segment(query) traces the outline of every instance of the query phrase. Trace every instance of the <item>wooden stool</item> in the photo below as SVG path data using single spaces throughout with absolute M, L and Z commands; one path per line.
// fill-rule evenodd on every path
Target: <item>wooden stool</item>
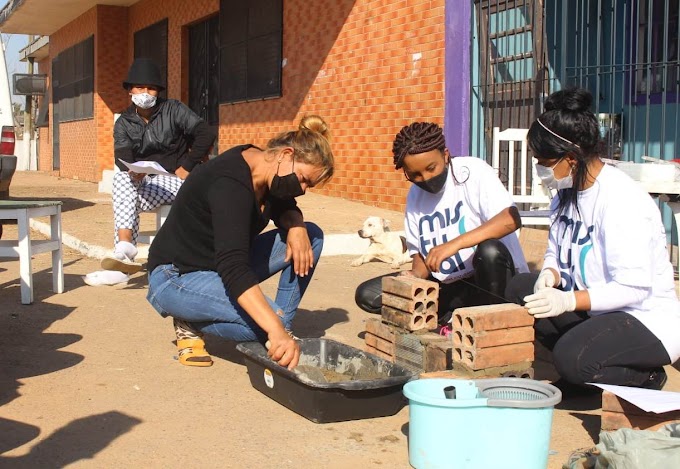
M 0 257 L 19 258 L 20 265 L 21 297 L 22 304 L 31 304 L 33 300 L 32 259 L 33 255 L 45 252 L 52 252 L 52 265 L 53 291 L 58 294 L 63 292 L 64 284 L 62 254 L 61 209 L 62 201 L 34 201 L 0 200 L 0 220 L 16 220 L 18 228 L 18 240 L 0 240 Z M 51 235 L 49 240 L 31 240 L 30 231 L 30 218 L 50 216 Z

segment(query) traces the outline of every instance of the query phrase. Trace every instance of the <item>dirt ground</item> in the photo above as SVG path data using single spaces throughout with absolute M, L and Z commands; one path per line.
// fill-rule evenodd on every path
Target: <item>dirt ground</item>
M 51 292 L 50 256 L 44 253 L 34 258 L 35 303 L 29 306 L 20 305 L 17 260 L 0 260 L 0 467 L 133 467 L 298 468 L 408 467 L 408 406 L 390 417 L 318 425 L 296 414 L 253 389 L 241 357 L 234 344 L 208 340 L 208 348 L 216 363 L 210 368 L 190 368 L 177 364 L 171 320 L 161 318 L 145 300 L 147 284 L 144 272 L 136 275 L 126 287 L 88 287 L 80 277 L 99 268 L 98 261 L 69 248 L 64 251 L 65 293 L 57 295 Z M 327 337 L 361 349 L 365 320 L 372 316 L 361 311 L 353 301 L 354 290 L 361 281 L 391 270 L 386 264 L 372 263 L 356 268 L 349 265 L 352 256 L 323 256 L 293 325 L 299 337 Z M 97 193 L 95 184 L 60 179 L 41 173 L 18 173 L 11 186 L 12 198 L 64 199 L 63 231 L 93 245 L 110 247 L 112 229 L 110 196 Z M 573 450 L 597 443 L 600 423 L 599 397 L 564 400 L 554 411 L 549 468 L 560 468 Z M 400 225 L 400 214 L 355 203 L 312 194 L 299 199 L 307 218 L 318 223 L 328 233 L 353 233 L 368 215 L 381 215 Z M 665 390 L 680 391 L 680 373 L 669 367 L 670 380 Z M 538 379 L 554 377 L 546 363 L 537 364 Z M 7 226 L 3 240 L 16 236 L 15 227 Z M 263 287 L 271 295 L 276 285 L 270 280 Z M 146 215 L 143 227 L 151 227 L 152 217 Z M 486 443 L 485 450 L 493 451 L 493 442 Z

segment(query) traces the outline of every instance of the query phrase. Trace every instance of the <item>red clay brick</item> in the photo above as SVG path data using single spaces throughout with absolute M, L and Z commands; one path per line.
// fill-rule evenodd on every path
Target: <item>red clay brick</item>
M 522 362 L 534 360 L 534 347 L 533 343 L 522 343 L 520 344 L 505 345 L 480 349 L 461 347 L 454 347 L 453 361 L 458 362 L 473 370 L 478 370 L 487 368 L 496 367 Z
M 386 292 L 382 293 L 382 304 L 405 312 L 418 314 L 433 313 L 437 313 L 437 301 L 430 298 L 422 299 L 418 299 L 406 298 Z
M 453 339 L 453 344 L 457 346 L 474 347 L 478 349 L 527 342 L 533 342 L 534 338 L 534 328 L 529 326 L 511 328 L 477 332 L 463 331 L 455 330 L 452 335 Z
M 459 308 L 454 311 L 452 323 L 453 330 L 466 331 L 483 331 L 526 326 L 533 326 L 534 320 L 533 316 L 529 314 L 526 308 L 512 303 L 504 303 L 506 304 L 487 305 L 463 308 Z
M 629 415 L 627 414 L 602 410 L 601 417 L 601 431 L 613 431 L 622 428 L 630 428 L 634 429 L 655 431 L 667 424 L 680 422 L 679 419 L 667 420 L 655 418 L 653 413 L 646 415 Z
M 381 351 L 369 345 L 365 345 L 365 349 L 367 352 L 377 356 L 383 359 L 393 363 L 395 359 L 394 355 L 391 355 Z
M 424 328 L 426 323 L 424 316 L 420 314 L 415 314 L 409 313 L 386 306 L 383 305 L 381 309 L 381 316 L 383 321 L 394 325 L 409 331 L 416 331 Z
M 390 356 L 394 356 L 395 350 L 395 343 L 376 336 L 370 333 L 366 333 L 365 338 L 365 344 L 375 348 L 382 351 Z
M 395 334 L 392 326 L 384 323 L 378 318 L 370 318 L 365 323 L 365 328 L 366 332 L 391 342 L 394 342 L 394 338 Z
M 439 285 L 435 282 L 403 276 L 396 277 L 384 277 L 382 281 L 382 292 L 409 299 L 413 299 L 421 301 L 432 300 L 438 301 Z

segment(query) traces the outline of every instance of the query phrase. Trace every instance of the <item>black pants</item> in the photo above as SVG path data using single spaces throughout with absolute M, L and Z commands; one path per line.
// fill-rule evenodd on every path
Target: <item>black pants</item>
M 614 312 L 592 317 L 583 312 L 569 312 L 550 318 L 538 319 L 535 324 L 536 339 L 552 351 L 554 364 L 561 377 L 573 384 L 581 384 L 589 382 L 638 387 L 644 384 L 649 378 L 651 370 L 670 364 L 670 358 L 660 340 L 636 318 L 625 312 Z M 523 298 L 532 293 L 538 274 L 519 274 L 511 280 L 506 291 L 506 295 L 513 303 L 524 304 Z
M 500 240 L 493 239 L 482 242 L 478 245 L 473 258 L 474 277 L 447 284 L 440 283 L 439 304 L 439 324 L 445 324 L 450 320 L 453 310 L 462 307 L 504 303 L 508 302 L 504 296 L 505 290 L 515 271 L 515 267 L 510 252 Z M 365 311 L 380 315 L 382 303 L 382 278 L 388 276 L 395 276 L 399 273 L 393 273 L 365 281 L 357 287 L 355 294 L 355 300 L 358 306 Z M 430 276 L 431 281 L 438 281 Z

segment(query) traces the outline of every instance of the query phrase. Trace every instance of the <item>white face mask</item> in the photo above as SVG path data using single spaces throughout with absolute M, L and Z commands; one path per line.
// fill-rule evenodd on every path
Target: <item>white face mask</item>
M 149 109 L 153 107 L 156 103 L 157 98 L 147 93 L 140 93 L 138 94 L 133 94 L 131 97 L 132 102 L 137 106 L 142 109 Z
M 556 179 L 553 168 L 563 159 L 561 159 L 552 167 L 548 167 L 538 164 L 536 166 L 536 173 L 541 180 L 544 186 L 550 189 L 559 190 L 571 188 L 573 187 L 573 179 L 571 173 L 567 176 L 561 179 Z

